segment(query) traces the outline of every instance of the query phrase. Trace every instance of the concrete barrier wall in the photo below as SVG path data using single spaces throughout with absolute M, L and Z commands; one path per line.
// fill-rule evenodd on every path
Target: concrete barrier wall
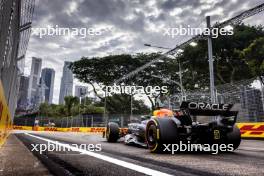
M 259 122 L 261 123 L 237 123 L 238 126 L 240 130 L 241 134 L 243 138 L 264 138 L 264 122 Z
M 9 134 L 10 130 L 12 129 L 11 118 L 10 112 L 8 107 L 4 93 L 3 86 L 2 87 L 2 83 L 0 80 L 0 148 L 4 142 Z
M 101 133 L 105 131 L 105 127 L 77 127 L 67 128 L 51 127 L 39 127 L 23 126 L 13 126 L 13 129 L 16 130 L 22 130 L 39 131 L 49 131 L 66 132 L 78 132 L 95 133 Z

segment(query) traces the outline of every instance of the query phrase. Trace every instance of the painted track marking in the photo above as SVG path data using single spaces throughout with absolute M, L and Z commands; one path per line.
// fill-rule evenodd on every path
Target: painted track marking
M 64 144 L 57 141 L 55 141 L 45 138 L 33 135 L 28 133 L 23 133 L 26 135 L 48 142 L 64 147 L 69 149 L 72 151 L 80 152 L 80 154 L 83 154 L 91 156 L 117 165 L 139 172 L 144 174 L 156 176 L 171 176 L 171 175 L 166 173 L 155 170 L 145 167 L 141 166 L 131 163 L 124 161 L 111 157 L 100 154 L 93 152 L 77 148 L 78 147 L 69 146 L 68 144 Z

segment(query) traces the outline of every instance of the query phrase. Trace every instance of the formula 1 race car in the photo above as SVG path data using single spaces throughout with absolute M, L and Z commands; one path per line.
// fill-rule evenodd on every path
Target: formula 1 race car
M 237 149 L 241 141 L 241 136 L 239 128 L 235 125 L 237 117 L 238 111 L 232 111 L 231 109 L 233 105 L 229 104 L 214 104 L 191 102 L 183 102 L 181 105 L 179 110 L 171 111 L 167 109 L 162 109 L 154 111 L 154 116 L 149 119 L 142 120 L 141 123 L 132 123 L 128 125 L 128 130 L 125 132 L 121 132 L 117 123 L 109 122 L 106 129 L 106 138 L 108 142 L 116 142 L 119 138 L 124 137 L 124 142 L 127 144 L 134 144 L 149 148 L 153 152 L 159 152 L 163 151 L 165 143 L 166 144 L 191 143 L 192 144 L 232 144 L 233 150 Z M 209 118 L 210 122 L 202 123 L 198 122 L 197 118 Z

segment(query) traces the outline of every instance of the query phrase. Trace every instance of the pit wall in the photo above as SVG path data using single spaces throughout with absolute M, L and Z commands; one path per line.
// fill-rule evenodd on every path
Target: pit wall
M 9 133 L 12 129 L 12 122 L 10 113 L 6 100 L 4 93 L 4 89 L 3 88 L 1 80 L 0 82 L 0 148 L 3 145 L 7 138 L 9 134 Z
M 13 129 L 16 130 L 20 130 L 39 131 L 49 131 L 68 132 L 75 132 L 94 133 L 101 133 L 105 131 L 105 127 L 79 127 L 67 128 L 47 127 L 40 127 L 22 126 L 13 126 Z M 257 138 L 261 139 L 262 137 L 264 140 L 264 122 L 260 122 L 262 123 L 237 123 L 237 125 L 240 129 L 242 137 L 243 138 Z M 121 132 L 126 132 L 127 130 L 127 128 L 121 128 Z

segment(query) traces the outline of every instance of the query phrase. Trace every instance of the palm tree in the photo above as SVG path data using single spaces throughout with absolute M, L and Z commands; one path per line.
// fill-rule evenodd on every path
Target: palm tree
M 72 107 L 75 105 L 79 104 L 79 99 L 78 97 L 70 96 L 65 96 L 64 99 L 67 112 L 68 116 L 71 116 L 72 115 L 72 111 L 71 113 L 72 110 Z

